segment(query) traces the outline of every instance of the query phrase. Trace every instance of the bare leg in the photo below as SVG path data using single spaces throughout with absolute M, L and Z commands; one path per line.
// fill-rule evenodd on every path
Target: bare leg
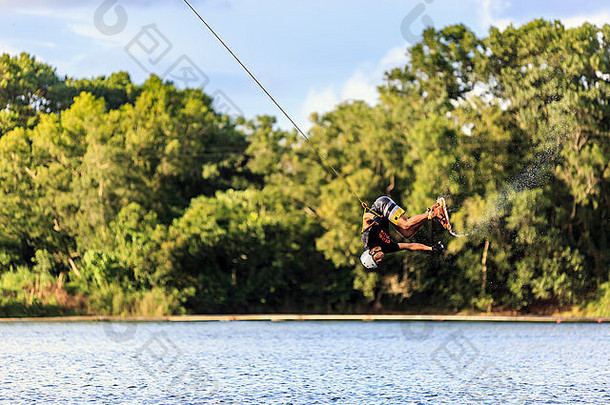
M 403 215 L 398 219 L 398 223 L 396 227 L 399 232 L 407 239 L 414 235 L 421 226 L 427 221 L 428 217 L 428 213 L 423 213 L 407 218 Z

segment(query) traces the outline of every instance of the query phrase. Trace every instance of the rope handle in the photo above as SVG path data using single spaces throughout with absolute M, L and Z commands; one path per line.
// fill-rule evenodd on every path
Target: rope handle
M 364 201 L 360 200 L 361 203 L 363 208 L 364 208 L 365 212 L 369 212 L 380 218 L 383 218 L 383 216 L 379 214 L 367 206 L 367 205 Z

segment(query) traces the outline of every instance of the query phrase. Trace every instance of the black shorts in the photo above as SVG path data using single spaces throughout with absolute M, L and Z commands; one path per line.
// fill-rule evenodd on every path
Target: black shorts
M 389 197 L 385 196 L 380 196 L 382 197 L 377 198 L 370 208 L 375 212 L 380 215 L 389 220 L 393 224 L 397 225 L 399 217 L 406 211 L 399 206 Z

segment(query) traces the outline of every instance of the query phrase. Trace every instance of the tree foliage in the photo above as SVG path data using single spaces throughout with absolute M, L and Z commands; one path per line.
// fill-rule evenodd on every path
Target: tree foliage
M 156 314 L 190 312 L 354 311 L 375 309 L 400 310 L 429 307 L 454 310 L 550 311 L 582 307 L 589 313 L 607 314 L 609 262 L 610 97 L 610 25 L 599 28 L 589 24 L 567 30 L 559 21 L 536 20 L 520 27 L 493 28 L 481 39 L 463 25 L 426 29 L 421 41 L 408 50 L 409 64 L 386 73 L 386 80 L 379 88 L 379 103 L 348 102 L 323 115 L 313 114 L 309 137 L 325 161 L 294 131 L 279 130 L 273 116 L 234 120 L 213 110 L 210 97 L 196 89 L 180 90 L 152 75 L 143 85 L 133 84 L 125 72 L 89 79 L 60 78 L 52 68 L 25 54 L 0 57 L 0 266 L 4 312 L 45 313 L 71 308 L 79 312 Z M 389 194 L 411 215 L 423 212 L 440 194 L 448 198 L 455 230 L 469 234 L 468 238 L 451 238 L 435 223 L 426 224 L 413 239 L 429 244 L 441 238 L 449 249 L 441 256 L 410 252 L 391 256 L 377 273 L 366 273 L 358 262 L 361 207 L 342 181 L 327 168 L 330 162 L 365 201 L 371 202 L 379 195 Z

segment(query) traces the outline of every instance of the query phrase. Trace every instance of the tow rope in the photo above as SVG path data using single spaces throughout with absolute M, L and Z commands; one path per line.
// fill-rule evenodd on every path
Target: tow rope
M 240 59 L 223 40 L 187 0 L 183 0 L 188 7 L 230 54 L 269 98 L 290 122 L 301 136 L 305 139 L 318 156 L 323 164 L 329 168 L 342 182 L 360 203 L 366 212 L 370 212 L 380 218 L 384 217 L 367 206 L 367 205 L 354 190 L 348 182 L 335 168 L 321 152 L 284 109 L 245 65 Z M 449 217 L 445 206 L 444 210 L 448 225 L 447 229 L 452 236 L 457 237 L 464 237 L 469 235 L 462 235 L 458 234 L 453 231 L 449 222 Z
M 335 168 L 319 150 L 306 134 L 301 129 L 270 93 L 267 90 L 255 76 L 245 65 L 240 59 L 214 30 L 188 1 L 189 0 L 182 0 L 213 35 L 231 55 L 276 106 L 290 122 L 301 136 L 305 139 L 318 156 L 324 165 L 329 168 L 342 182 L 360 203 L 365 210 L 379 217 L 383 217 L 382 216 L 369 208 L 347 181 Z

